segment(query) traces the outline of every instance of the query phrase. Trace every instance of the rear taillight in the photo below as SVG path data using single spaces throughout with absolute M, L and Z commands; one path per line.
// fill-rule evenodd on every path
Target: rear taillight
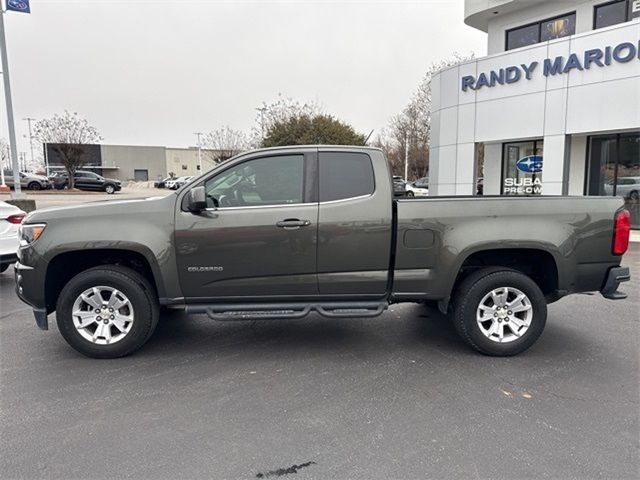
M 615 255 L 623 255 L 627 250 L 629 243 L 631 224 L 629 210 L 623 209 L 616 214 L 614 222 L 614 230 L 612 252 Z
M 6 220 L 10 223 L 13 224 L 21 224 L 24 218 L 25 218 L 25 214 L 18 214 L 14 215 L 8 216 Z

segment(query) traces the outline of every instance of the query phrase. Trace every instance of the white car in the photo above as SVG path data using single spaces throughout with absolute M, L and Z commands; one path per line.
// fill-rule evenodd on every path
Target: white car
M 617 182 L 616 191 L 616 195 L 636 201 L 640 198 L 640 176 L 633 177 L 619 177 Z M 613 195 L 613 179 L 606 184 L 605 183 L 604 188 L 606 195 Z
M 428 188 L 424 188 L 415 186 L 415 184 L 413 183 L 406 182 L 406 196 L 409 197 L 419 197 L 428 196 L 429 192 Z
M 175 178 L 166 182 L 165 183 L 165 187 L 172 190 L 176 190 L 185 184 L 192 178 L 194 177 L 190 176 L 180 176 L 182 177 Z
M 195 178 L 192 176 L 183 176 L 185 177 L 181 177 L 177 180 L 174 188 L 176 189 L 180 188 L 186 184 L 193 178 Z
M 16 261 L 19 242 L 18 230 L 26 214 L 21 209 L 0 200 L 0 273 L 6 271 L 10 265 Z
M 170 189 L 174 189 L 175 182 L 179 179 L 176 177 L 172 177 L 174 178 L 169 178 L 164 181 L 164 184 L 165 188 Z

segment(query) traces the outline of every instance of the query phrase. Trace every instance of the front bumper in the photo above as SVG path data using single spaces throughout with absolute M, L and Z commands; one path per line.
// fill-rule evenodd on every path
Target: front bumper
M 25 303 L 32 307 L 37 325 L 41 330 L 48 330 L 47 311 L 44 295 L 44 289 L 43 280 L 33 267 L 21 264 L 19 260 L 14 267 L 15 287 L 17 296 Z
M 630 280 L 630 273 L 628 267 L 612 267 L 608 272 L 603 286 L 600 291 L 600 292 L 605 298 L 613 300 L 619 300 L 627 298 L 627 294 L 617 290 L 621 282 L 625 282 Z

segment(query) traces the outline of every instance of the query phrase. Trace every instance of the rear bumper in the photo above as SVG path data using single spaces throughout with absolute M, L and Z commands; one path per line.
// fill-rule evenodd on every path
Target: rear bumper
M 0 254 L 0 265 L 11 264 L 16 262 L 17 260 L 17 254 L 13 253 L 8 253 L 10 254 Z
M 619 300 L 627 298 L 627 294 L 619 291 L 618 290 L 619 284 L 630 280 L 630 273 L 628 267 L 611 267 L 608 272 L 603 286 L 600 291 L 600 292 L 605 298 L 613 300 Z
M 3 232 L 2 237 L 0 237 L 0 265 L 14 263 L 17 259 L 17 253 L 19 246 L 19 241 L 17 232 L 17 228 L 12 227 L 8 232 Z

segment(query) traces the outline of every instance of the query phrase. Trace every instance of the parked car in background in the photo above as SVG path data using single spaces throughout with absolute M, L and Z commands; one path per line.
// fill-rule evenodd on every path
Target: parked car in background
M 640 198 L 640 177 L 634 176 L 636 177 L 619 177 L 616 186 L 616 196 L 637 200 Z M 605 184 L 604 188 L 606 195 L 613 195 L 614 187 L 614 180 L 612 180 Z
M 121 181 L 103 177 L 93 172 L 80 170 L 75 172 L 74 177 L 74 187 L 81 190 L 92 191 L 103 191 L 109 194 L 112 194 L 121 190 Z M 64 189 L 68 188 L 69 184 L 68 176 L 67 172 L 58 172 L 51 177 L 53 185 L 56 189 Z
M 181 177 L 172 177 L 174 178 L 165 179 L 164 186 L 164 187 L 168 189 L 173 190 L 176 182 L 177 182 L 179 178 L 183 178 Z
M 168 188 L 166 184 L 171 181 L 174 180 L 174 177 L 169 177 L 171 176 L 167 177 L 154 183 L 154 187 L 157 188 Z
M 427 177 L 422 177 L 413 182 L 413 185 L 418 188 L 429 189 L 429 178 Z
M 183 177 L 179 177 L 172 182 L 166 182 L 171 185 L 166 187 L 169 188 L 173 190 L 176 190 L 183 186 L 190 181 L 193 177 L 194 176 L 181 176 Z
M 19 172 L 21 189 L 36 190 L 44 190 L 52 188 L 52 186 L 49 180 L 46 176 L 23 172 Z M 5 171 L 5 183 L 9 188 L 14 188 L 14 177 L 12 171 Z
M 428 196 L 428 188 L 421 187 L 416 185 L 417 181 L 412 183 L 407 182 L 400 176 L 393 176 L 394 194 L 395 197 L 410 197 L 408 198 L 417 197 Z
M 6 271 L 11 264 L 17 262 L 17 253 L 19 246 L 19 227 L 27 213 L 18 208 L 0 200 L 0 273 Z
M 406 184 L 401 176 L 393 176 L 393 196 L 396 197 L 404 197 L 406 194 Z
M 424 197 L 429 195 L 428 187 L 426 188 L 417 186 L 415 182 L 411 183 L 406 183 L 406 197 Z

